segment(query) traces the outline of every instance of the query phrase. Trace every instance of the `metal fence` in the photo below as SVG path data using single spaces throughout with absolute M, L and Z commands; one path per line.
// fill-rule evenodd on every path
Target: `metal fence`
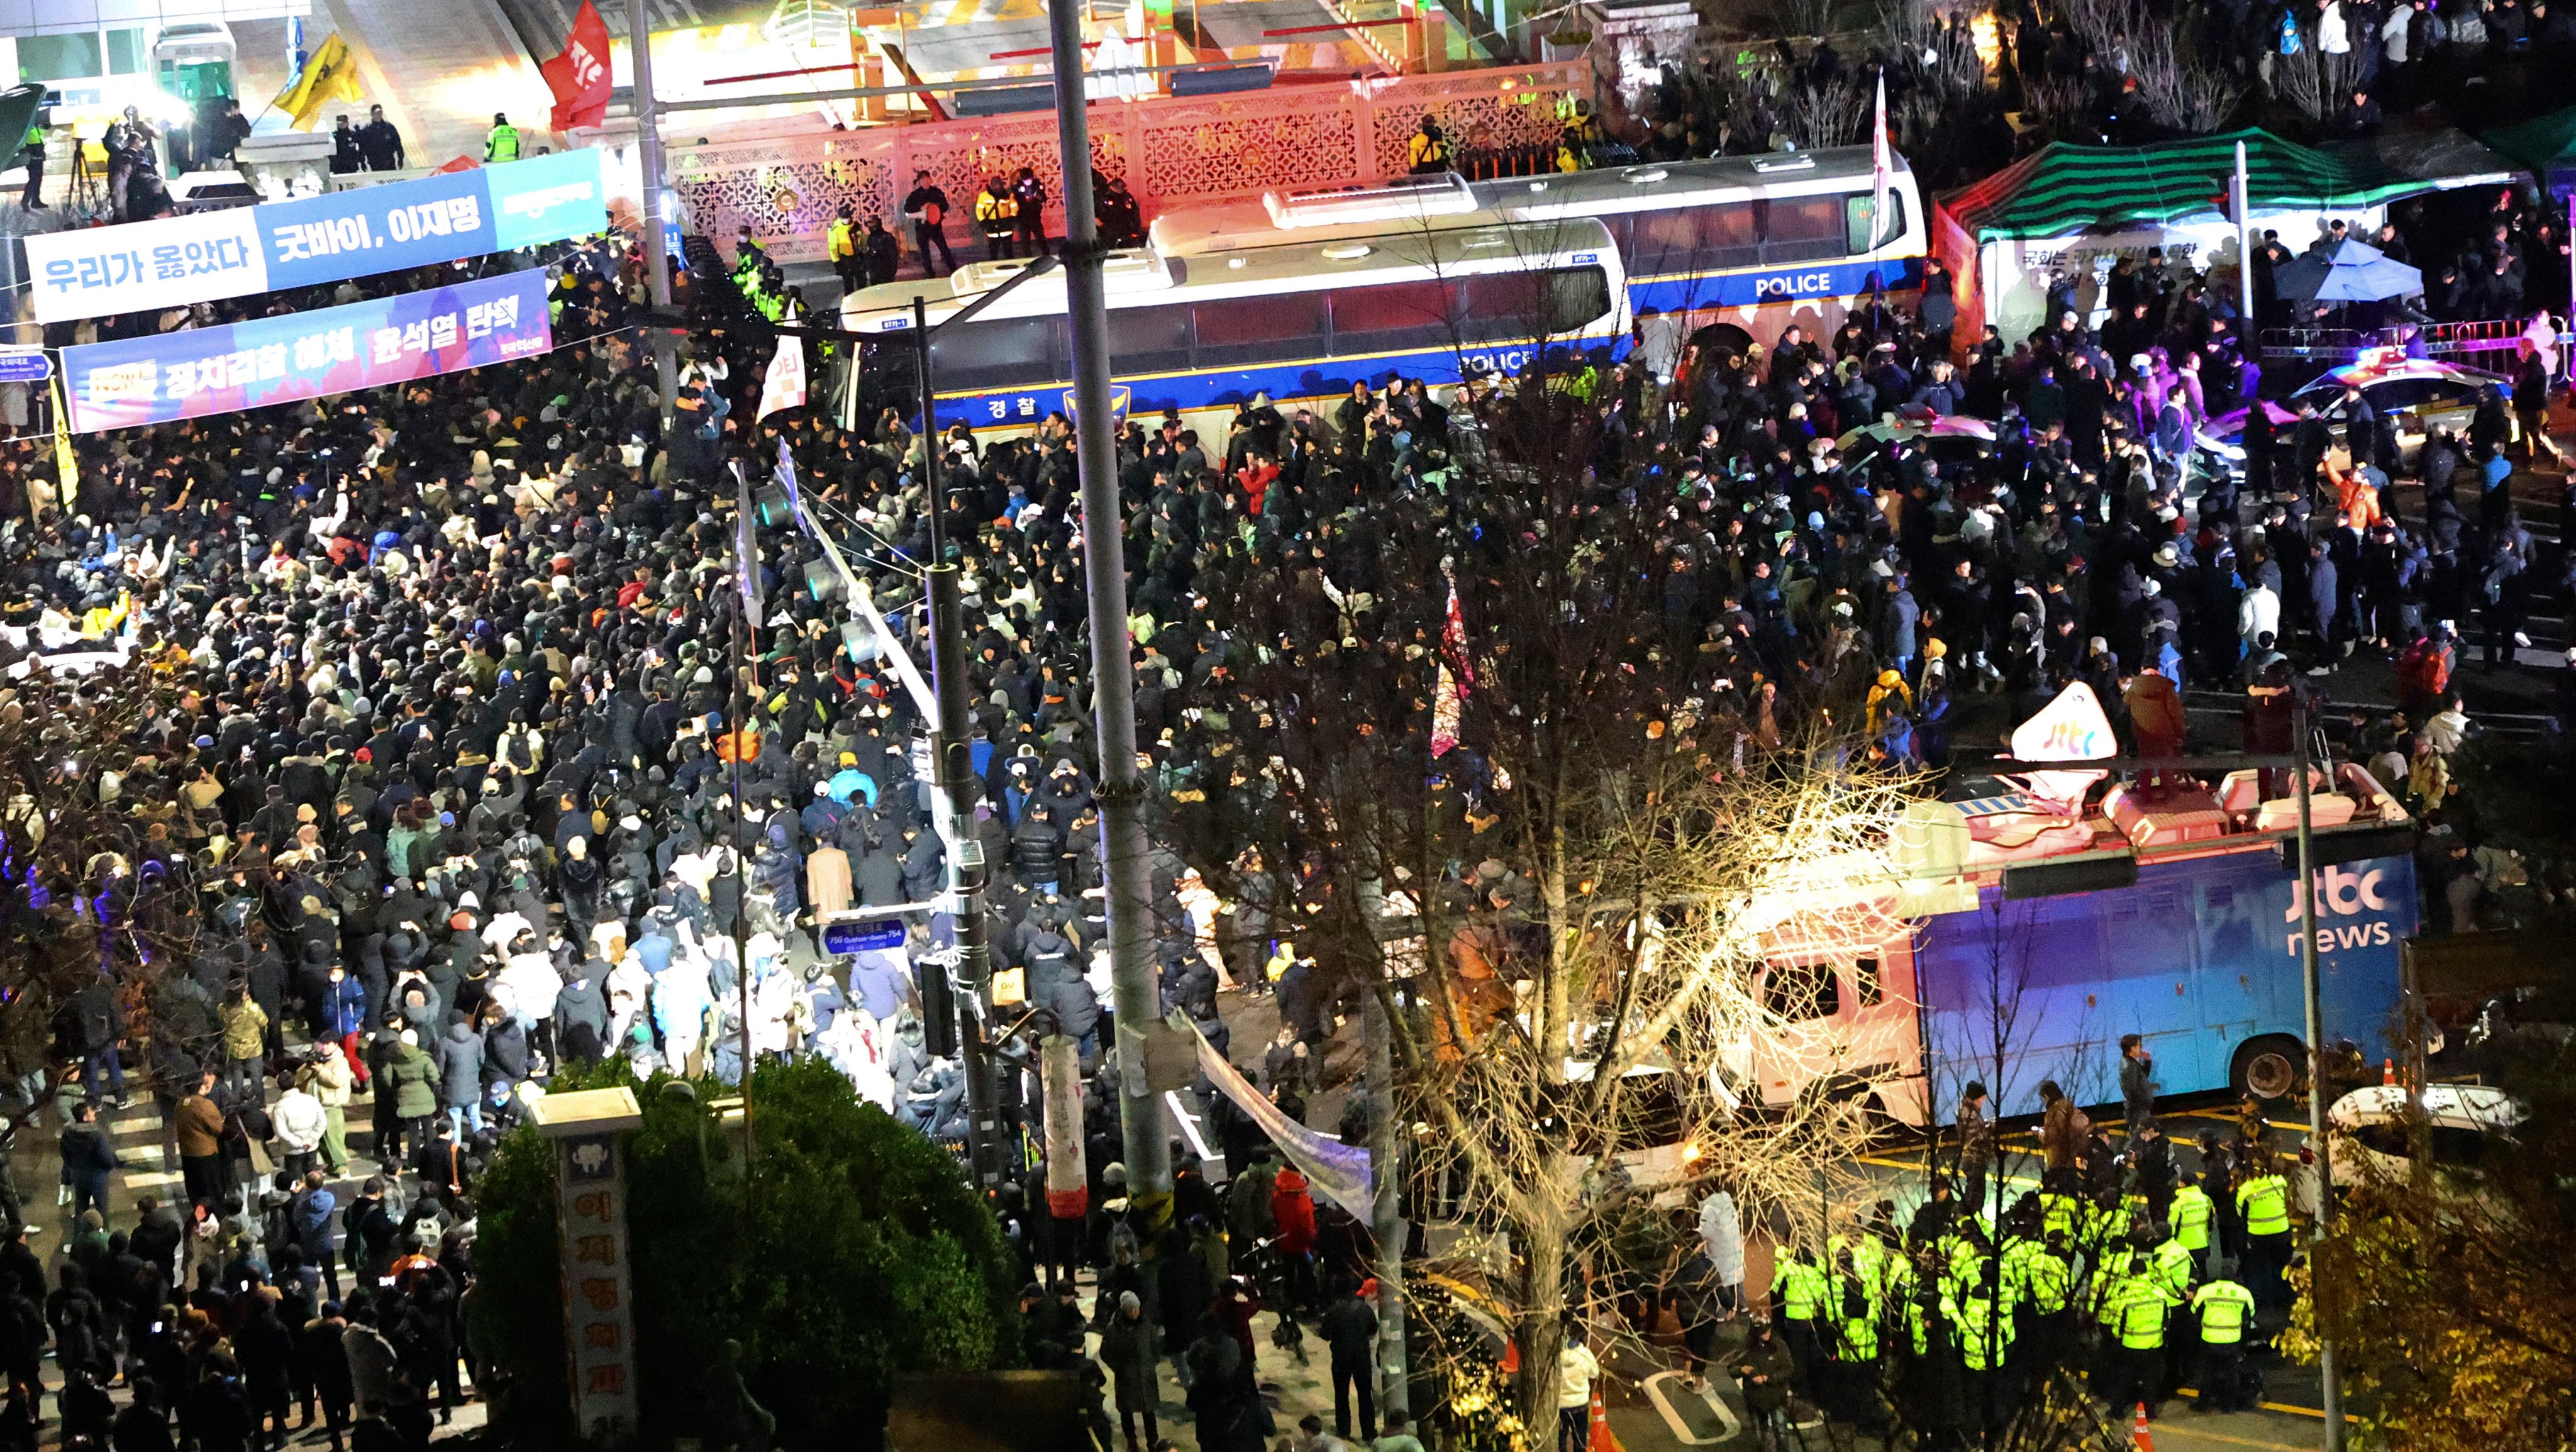
M 1174 202 L 1256 197 L 1265 192 L 1370 185 L 1407 171 L 1406 145 L 1425 116 L 1436 117 L 1452 138 L 1476 138 L 1475 150 L 1529 170 L 1494 170 L 1492 175 L 1523 175 L 1547 168 L 1532 161 L 1542 150 L 1552 164 L 1559 95 L 1592 96 L 1591 66 L 1579 61 L 1297 86 L 1211 97 L 1152 97 L 1091 107 L 1092 164 L 1109 177 L 1123 177 L 1149 218 Z M 971 199 L 992 176 L 1013 177 L 1026 165 L 1056 193 L 1060 177 L 1054 116 L 1049 112 L 837 131 L 765 122 L 707 132 L 702 142 L 670 146 L 668 167 L 691 230 L 726 239 L 745 224 L 772 255 L 786 262 L 821 259 L 827 227 L 844 204 L 860 219 L 874 213 L 903 233 L 900 203 L 924 172 L 951 200 L 949 242 L 972 244 Z M 1046 207 L 1049 236 L 1063 235 L 1060 198 Z

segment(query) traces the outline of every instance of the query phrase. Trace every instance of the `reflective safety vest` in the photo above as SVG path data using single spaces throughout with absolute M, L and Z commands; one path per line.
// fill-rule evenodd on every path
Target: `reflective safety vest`
M 2025 1300 L 2042 1313 L 2053 1313 L 2067 1308 L 2071 1288 L 2072 1270 L 2065 1260 L 2040 1243 L 2024 1240 L 2006 1250 L 2006 1274 L 2014 1286 L 2017 1299 Z
M 1450 158 L 1450 147 L 1445 137 L 1437 138 L 1417 132 L 1408 143 L 1409 168 L 1416 172 L 1446 168 Z
M 1016 199 L 1006 193 L 997 195 L 988 190 L 976 194 L 974 211 L 977 222 L 987 230 L 1008 231 L 1017 211 Z
M 2076 1230 L 2078 1203 L 2074 1197 L 2060 1192 L 2043 1192 L 2040 1197 L 2043 1213 L 2043 1232 L 2063 1233 L 2071 1244 L 2074 1239 Z
M 2246 1234 L 2256 1236 L 2286 1233 L 2290 1229 L 2287 1206 L 2287 1183 L 2281 1175 L 2274 1173 L 2254 1177 L 2237 1189 L 2235 1203 L 2245 1222 Z
M 1788 1262 L 1779 1274 L 1782 1290 L 1784 1319 L 1798 1321 L 1812 1321 L 1819 1315 L 1826 1288 L 1826 1277 L 1821 1269 L 1802 1260 Z
M 831 224 L 827 232 L 827 260 L 837 261 L 854 256 L 856 252 L 853 229 L 849 220 L 845 218 L 836 218 Z
M 2232 1280 L 2214 1280 L 2199 1289 L 2190 1302 L 2199 1322 L 2201 1340 L 2207 1345 L 2230 1345 L 2238 1343 L 2255 1312 L 2255 1302 L 2248 1289 Z
M 1945 1309 L 1950 1312 L 1963 1363 L 1968 1370 L 1979 1372 L 1992 1370 L 2004 1363 L 2016 1329 L 2010 1317 L 1997 1317 L 1993 1302 L 1981 1296 L 1945 1302 Z
M 1866 1361 L 1876 1357 L 1879 1349 L 1876 1303 L 1864 1277 L 1837 1274 L 1832 1285 L 1828 1317 L 1835 1330 L 1834 1355 L 1842 1361 Z M 1851 1309 L 1854 1299 L 1860 1304 L 1856 1315 Z
M 2127 1279 L 2114 1293 L 2110 1308 L 2115 1314 L 2105 1323 L 2116 1330 L 2123 1347 L 2132 1350 L 2152 1350 L 2163 1346 L 2166 1309 L 2169 1303 L 2158 1284 L 2149 1277 L 2134 1276 Z
M 519 133 L 515 127 L 505 123 L 493 126 L 487 135 L 486 162 L 503 162 L 517 160 L 520 154 Z
M 2153 1254 L 2151 1273 L 2174 1303 L 2179 1304 L 2189 1296 L 2193 1267 L 2189 1250 L 2176 1239 L 2170 1238 L 2157 1246 Z
M 2188 1251 L 2205 1251 L 2210 1245 L 2210 1228 L 2215 1208 L 2205 1190 L 2196 1185 L 2187 1185 L 2177 1192 L 2171 1210 L 2173 1237 Z

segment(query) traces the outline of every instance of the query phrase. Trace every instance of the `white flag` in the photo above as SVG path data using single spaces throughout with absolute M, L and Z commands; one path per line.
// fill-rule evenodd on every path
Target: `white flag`
M 801 338 L 783 333 L 778 339 L 777 348 L 764 376 L 763 389 L 757 417 L 763 419 L 782 409 L 802 406 L 807 401 L 807 373 Z
M 1872 165 L 1873 197 L 1870 244 L 1873 250 L 1886 235 L 1893 165 L 1883 69 L 1877 76 Z

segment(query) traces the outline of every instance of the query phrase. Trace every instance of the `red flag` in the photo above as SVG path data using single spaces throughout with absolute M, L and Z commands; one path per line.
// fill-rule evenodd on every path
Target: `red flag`
M 595 126 L 603 120 L 611 92 L 610 43 L 607 28 L 591 0 L 583 0 L 563 53 L 539 67 L 555 98 L 549 126 L 556 132 L 566 132 L 578 126 Z

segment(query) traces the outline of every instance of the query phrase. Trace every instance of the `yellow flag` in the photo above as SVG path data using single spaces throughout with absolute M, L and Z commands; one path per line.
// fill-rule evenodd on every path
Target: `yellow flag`
M 79 486 L 79 473 L 67 426 L 67 412 L 60 382 L 58 378 L 51 384 L 54 419 L 54 451 L 58 477 L 57 506 L 67 514 L 72 512 Z
M 296 79 L 272 104 L 290 116 L 293 129 L 310 132 L 317 124 L 325 107 L 334 101 L 355 102 L 362 97 L 355 59 L 343 39 L 334 31 L 308 59 Z

